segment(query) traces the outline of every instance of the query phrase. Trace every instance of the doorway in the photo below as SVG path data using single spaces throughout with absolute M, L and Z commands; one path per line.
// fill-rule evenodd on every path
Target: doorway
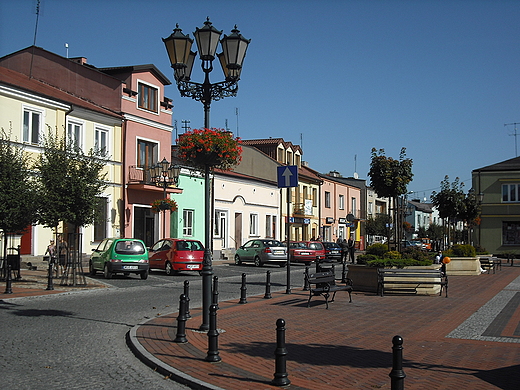
M 149 207 L 142 207 L 134 206 L 134 237 L 143 241 L 147 247 L 151 247 L 156 240 L 156 234 L 157 214 L 154 214 Z

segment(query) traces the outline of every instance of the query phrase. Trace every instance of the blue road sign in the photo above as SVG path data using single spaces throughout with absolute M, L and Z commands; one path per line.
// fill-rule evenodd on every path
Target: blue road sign
M 298 187 L 298 167 L 294 165 L 292 166 L 281 166 L 277 167 L 277 174 L 278 188 Z

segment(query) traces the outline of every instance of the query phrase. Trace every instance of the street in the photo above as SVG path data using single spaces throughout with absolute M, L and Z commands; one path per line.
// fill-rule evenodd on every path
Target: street
M 185 279 L 190 281 L 190 308 L 201 307 L 201 277 L 196 273 L 184 273 L 170 277 L 159 271 L 152 271 L 148 279 L 143 281 L 136 275 L 127 276 L 118 275 L 113 279 L 105 280 L 100 273 L 94 278 L 107 284 L 110 288 L 105 288 L 52 295 L 10 299 L 6 296 L 1 296 L 0 305 L 1 358 L 0 369 L 2 388 L 13 389 L 64 389 L 182 389 L 186 388 L 154 372 L 135 357 L 126 344 L 125 335 L 135 325 L 147 319 L 177 311 L 179 298 L 183 292 Z M 265 290 L 266 271 L 271 270 L 271 291 L 286 291 L 286 269 L 268 265 L 260 268 L 230 264 L 220 264 L 213 265 L 214 275 L 219 277 L 219 300 L 236 299 L 240 298 L 241 274 L 247 273 L 247 296 L 263 294 Z M 301 288 L 305 266 L 293 264 L 291 268 L 291 288 Z

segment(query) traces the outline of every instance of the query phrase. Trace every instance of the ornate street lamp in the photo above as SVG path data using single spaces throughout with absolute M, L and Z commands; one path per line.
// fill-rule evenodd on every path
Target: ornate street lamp
M 152 182 L 159 186 L 163 186 L 163 199 L 166 199 L 166 188 L 172 184 L 178 184 L 180 173 L 180 168 L 172 163 L 172 164 L 163 157 L 163 160 L 155 165 L 149 168 L 149 174 Z M 166 208 L 163 208 L 163 238 L 167 237 L 166 236 L 165 219 L 166 213 Z
M 189 36 L 184 34 L 177 24 L 172 34 L 167 38 L 163 38 L 174 73 L 176 83 L 181 95 L 202 102 L 204 106 L 204 125 L 205 129 L 210 129 L 210 108 L 211 102 L 227 97 L 236 96 L 243 62 L 250 40 L 244 38 L 235 26 L 230 35 L 220 39 L 222 32 L 213 27 L 208 17 L 202 28 L 196 28 L 194 35 L 199 52 L 202 70 L 205 76 L 203 83 L 191 82 L 191 72 L 197 52 L 192 52 L 191 47 L 194 41 Z M 209 330 L 209 308 L 212 302 L 212 280 L 211 225 L 210 181 L 209 176 L 211 165 L 205 164 L 205 250 L 202 274 L 203 294 L 203 320 L 200 330 Z M 210 83 L 209 75 L 213 69 L 213 62 L 217 55 L 225 77 L 225 81 Z M 216 54 L 219 38 L 223 50 L 221 54 Z

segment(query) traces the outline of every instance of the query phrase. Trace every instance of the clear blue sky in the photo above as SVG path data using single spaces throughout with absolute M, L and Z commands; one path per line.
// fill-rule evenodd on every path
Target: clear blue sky
M 452 182 L 457 176 L 466 183 L 465 191 L 471 187 L 471 170 L 516 157 L 514 127 L 503 124 L 520 122 L 520 1 L 478 0 L 364 1 L 246 0 L 242 1 L 102 0 L 42 0 L 36 45 L 66 57 L 65 42 L 69 45 L 69 57 L 84 56 L 93 66 L 104 67 L 153 63 L 173 82 L 173 76 L 161 37 L 169 36 L 176 23 L 191 36 L 196 27 L 202 27 L 207 15 L 216 28 L 228 34 L 235 24 L 246 38 L 251 39 L 244 65 L 238 96 L 214 102 L 211 107 L 211 127 L 224 128 L 227 120 L 229 129 L 245 139 L 279 137 L 303 146 L 304 156 L 310 167 L 324 173 L 335 169 L 347 177 L 356 172 L 368 181 L 371 148 L 384 148 L 387 156 L 398 158 L 401 147 L 407 147 L 407 156 L 413 159 L 414 179 L 407 188 L 421 198 L 430 196 L 447 174 Z M 0 57 L 33 44 L 36 16 L 36 0 L 0 0 Z M 192 129 L 203 127 L 203 108 L 200 102 L 181 97 L 173 84 L 167 88 L 166 95 L 173 99 L 175 120 L 181 133 L 183 120 L 190 120 Z M 222 81 L 221 67 L 217 65 L 211 76 L 211 82 Z M 202 82 L 200 61 L 195 64 L 192 79 Z

